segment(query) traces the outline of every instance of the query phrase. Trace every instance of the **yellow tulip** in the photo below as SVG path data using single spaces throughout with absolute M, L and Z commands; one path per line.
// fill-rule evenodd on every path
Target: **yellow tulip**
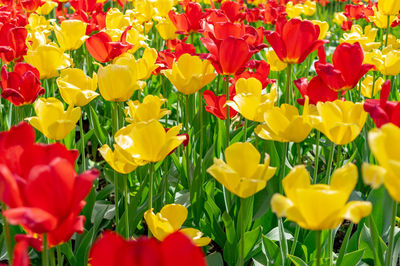
M 30 117 L 26 119 L 32 126 L 44 134 L 47 138 L 55 140 L 61 140 L 65 138 L 76 126 L 76 124 L 79 119 L 81 115 L 81 110 L 78 106 L 74 108 L 71 104 L 65 112 L 63 103 L 59 100 L 55 98 L 51 97 L 46 99 L 42 98 L 37 99 L 34 106 L 36 117 Z
M 400 48 L 400 39 L 397 39 L 397 37 L 391 34 L 388 35 L 388 40 L 387 45 L 393 47 L 391 48 L 396 50 Z M 386 35 L 384 35 L 383 40 L 386 41 Z
M 45 2 L 44 4 L 36 9 L 36 13 L 40 15 L 46 15 L 50 14 L 50 13 L 58 4 L 55 2 L 51 0 L 47 0 L 43 1 Z
M 281 71 L 287 68 L 287 64 L 280 60 L 278 56 L 276 55 L 275 51 L 271 48 L 270 48 L 266 50 L 266 60 L 270 65 L 271 72 L 272 71 Z
M 179 136 L 178 134 L 182 126 L 180 125 L 170 128 L 167 133 L 161 124 L 158 120 L 153 120 L 146 123 L 131 124 L 119 130 L 115 136 L 115 142 L 121 149 L 121 153 L 130 161 L 140 160 L 146 163 L 149 162 L 155 162 L 162 161 L 165 157 L 182 143 L 187 138 L 184 136 Z
M 260 154 L 254 146 L 250 143 L 241 143 L 237 142 L 225 149 L 225 153 L 226 163 L 220 159 L 214 158 L 214 164 L 206 170 L 207 172 L 215 178 L 219 182 L 225 186 L 229 191 L 242 198 L 250 197 L 265 187 L 269 179 L 275 174 L 276 168 L 269 166 L 269 155 L 265 154 L 265 159 L 263 164 L 259 164 L 260 158 L 261 158 Z
M 359 42 L 365 52 L 368 52 L 372 50 L 372 49 L 376 49 L 380 47 L 381 43 L 379 42 L 375 42 L 376 37 L 378 29 L 374 28 L 370 25 L 366 26 L 364 30 L 364 32 L 360 25 L 352 25 L 350 33 L 345 33 L 343 34 L 343 38 L 340 39 L 340 43 L 346 42 L 347 43 L 354 44 L 355 42 Z
M 117 29 L 122 31 L 126 29 L 127 27 L 131 25 L 131 21 L 129 17 L 129 16 L 124 15 L 118 8 L 110 8 L 107 12 L 105 21 L 107 30 L 108 29 Z
M 208 60 L 202 60 L 197 56 L 193 56 L 189 54 L 183 54 L 178 60 L 173 63 L 172 69 L 164 70 L 162 72 L 170 81 L 176 88 L 180 92 L 187 95 L 193 94 L 212 81 L 215 77 L 214 68 Z
M 177 30 L 175 26 L 168 17 L 167 19 L 163 19 L 158 22 L 156 26 L 155 26 L 161 37 L 165 40 L 173 40 L 177 38 L 176 30 L 177 32 Z
M 400 1 L 396 0 L 378 0 L 378 8 L 381 13 L 387 16 L 389 15 L 393 16 L 397 16 L 399 14 L 400 8 Z
M 134 56 L 131 54 L 126 53 L 116 59 L 114 63 L 118 65 L 126 65 L 130 67 L 135 74 L 138 80 L 145 80 L 149 78 L 154 70 L 159 66 L 155 64 L 157 59 L 158 55 L 156 50 L 152 48 L 146 48 L 141 59 L 136 60 Z
M 353 141 L 360 133 L 365 123 L 368 114 L 363 109 L 363 103 L 355 103 L 348 101 L 335 100 L 334 102 L 318 102 L 317 107 L 318 115 L 311 115 L 310 118 L 312 126 L 324 134 L 331 141 L 338 145 L 344 145 Z
M 97 77 L 96 73 L 93 74 L 93 78 L 87 77 L 81 69 L 73 68 L 61 70 L 60 76 L 56 81 L 60 91 L 61 96 L 66 103 L 70 105 L 79 106 L 83 106 L 87 104 L 99 95 L 96 91 L 97 87 Z
M 385 177 L 387 173 L 386 169 L 380 166 L 376 165 L 372 165 L 367 163 L 363 163 L 362 166 L 362 175 L 364 183 L 371 186 L 374 190 L 380 187 L 384 182 Z
M 61 49 L 54 43 L 49 43 L 51 44 L 40 45 L 34 50 L 30 49 L 27 51 L 27 55 L 24 58 L 26 62 L 32 65 L 38 69 L 40 73 L 40 79 L 47 79 L 59 76 L 58 70 L 60 70 L 68 67 L 71 65 L 72 61 L 67 54 L 64 53 L 62 49 Z
M 387 21 L 388 15 L 383 14 L 381 10 L 382 9 L 377 10 L 375 6 L 373 6 L 374 16 L 370 16 L 368 17 L 370 21 L 374 23 L 378 28 L 384 28 L 384 29 L 388 27 L 388 19 Z M 397 18 L 397 14 L 395 15 L 391 15 L 389 19 L 389 25 L 391 25 Z
M 156 9 L 155 11 L 154 2 L 156 1 L 148 0 L 135 0 L 133 1 L 135 9 L 135 10 L 138 14 L 139 19 L 143 21 L 144 22 L 150 21 L 156 14 Z M 147 27 L 146 25 L 146 29 L 147 31 Z
M 147 37 L 140 32 L 137 28 L 132 28 L 126 32 L 126 41 L 134 45 L 133 48 L 128 51 L 128 52 L 133 54 L 134 53 L 139 49 L 142 48 L 148 48 L 148 44 L 146 43 Z
M 326 21 L 312 20 L 311 21 L 314 25 L 318 25 L 320 29 L 320 33 L 318 38 L 319 40 L 323 40 L 327 35 L 329 30 L 329 25 Z
M 98 79 L 99 89 L 100 93 L 105 100 L 110 101 L 123 102 L 128 100 L 133 94 L 134 90 L 140 89 L 137 82 L 136 73 L 132 70 L 130 66 L 126 65 L 114 64 L 110 64 L 104 67 L 101 65 L 98 71 Z
M 400 128 L 391 123 L 383 125 L 380 129 L 374 128 L 368 134 L 368 141 L 371 151 L 381 167 L 384 168 L 381 170 L 364 172 L 364 182 L 366 179 L 373 180 L 377 180 L 378 182 L 375 187 L 379 186 L 379 180 L 383 179 L 383 182 L 391 197 L 398 202 L 400 201 L 400 132 Z M 373 178 L 370 174 L 381 175 L 384 177 L 377 177 Z
M 156 14 L 161 17 L 168 17 L 168 13 L 174 6 L 178 4 L 178 1 L 176 0 L 158 0 L 153 2 L 153 6 L 155 7 Z
M 384 81 L 382 77 L 380 77 L 375 80 L 375 84 L 374 85 L 373 78 L 373 77 L 369 75 L 367 75 L 361 84 L 361 93 L 364 97 L 368 98 L 372 98 L 376 95 L 378 94 L 378 93 L 382 88 Z M 372 94 L 373 92 L 373 96 Z
M 262 84 L 258 79 L 254 78 L 245 79 L 241 77 L 235 84 L 236 91 L 236 95 L 234 96 L 233 101 L 229 101 L 226 103 L 238 112 L 245 118 L 252 121 L 263 122 L 264 120 L 264 113 L 273 107 L 277 98 L 276 86 L 273 86 L 270 93 L 262 95 Z
M 392 50 L 392 46 L 387 46 L 382 52 L 379 50 L 374 50 L 374 51 L 371 58 L 378 71 L 382 73 L 382 75 L 395 76 L 399 74 L 400 72 L 400 50 Z
M 65 20 L 61 22 L 60 26 L 56 25 L 54 30 L 56 37 L 61 49 L 66 50 L 75 50 L 81 47 L 86 38 L 86 30 L 87 24 L 79 20 Z
M 300 116 L 298 109 L 294 106 L 287 104 L 283 104 L 279 107 L 274 107 L 270 110 L 267 111 L 264 115 L 264 122 L 266 123 L 257 126 L 254 131 L 259 137 L 268 140 L 272 140 L 282 142 L 302 142 L 309 134 L 312 129 L 308 122 L 308 114 L 304 112 L 302 116 Z
M 186 228 L 180 229 L 187 218 L 188 213 L 187 209 L 183 205 L 177 204 L 168 204 L 163 207 L 159 213 L 154 214 L 153 209 L 147 210 L 144 214 L 144 218 L 148 226 L 154 237 L 161 241 L 165 238 L 170 234 L 179 231 L 187 236 L 198 246 L 205 246 L 209 244 L 211 240 L 209 237 L 202 237 L 203 233 L 197 229 L 191 228 Z
M 30 32 L 38 31 L 41 32 L 46 31 L 49 35 L 53 29 L 53 27 L 50 23 L 50 21 L 46 20 L 46 18 L 35 13 L 31 13 L 29 16 L 28 21 L 28 25 L 26 25 L 27 30 Z
M 372 210 L 372 204 L 367 201 L 348 201 L 349 196 L 357 184 L 358 176 L 357 167 L 353 164 L 349 163 L 333 172 L 330 185 L 320 184 L 310 185 L 310 176 L 304 165 L 295 166 L 291 171 L 282 181 L 283 186 L 286 197 L 280 194 L 274 194 L 271 200 L 271 206 L 272 210 L 279 217 L 287 217 L 288 220 L 295 222 L 302 228 L 310 230 L 326 230 L 335 228 L 341 224 L 344 219 L 357 223 L 364 217 L 368 216 Z
M 334 16 L 333 22 L 337 24 L 338 26 L 342 26 L 342 25 L 346 20 L 347 22 L 347 18 L 345 14 L 344 16 L 344 12 L 336 12 L 335 11 Z
M 147 122 L 153 120 L 157 120 L 170 113 L 170 111 L 166 109 L 162 109 L 161 107 L 166 101 L 166 99 L 151 95 L 147 95 L 143 100 L 143 104 L 138 101 L 128 101 L 128 107 L 125 111 L 125 114 L 129 116 L 125 120 L 130 123 L 134 123 Z
M 123 174 L 126 174 L 130 173 L 136 169 L 140 164 L 140 162 L 138 161 L 133 160 L 129 160 L 121 153 L 121 149 L 118 145 L 114 145 L 114 153 L 111 149 L 107 144 L 106 144 L 99 148 L 99 151 L 102 156 L 107 163 L 116 171 Z
M 316 2 L 314 1 L 307 0 L 303 5 L 303 12 L 305 16 L 313 16 L 315 14 L 316 10 Z
M 286 8 L 286 13 L 287 13 L 289 18 L 293 18 L 298 17 L 304 12 L 304 8 L 303 5 L 299 4 L 295 4 L 295 6 L 291 1 L 287 3 Z

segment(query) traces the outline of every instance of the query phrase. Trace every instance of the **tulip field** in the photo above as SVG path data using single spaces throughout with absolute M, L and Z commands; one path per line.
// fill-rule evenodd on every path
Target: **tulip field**
M 264 265 L 293 266 L 400 266 L 400 66 L 400 0 L 67 0 L 0 0 L 0 265 L 85 266 L 259 266 Z

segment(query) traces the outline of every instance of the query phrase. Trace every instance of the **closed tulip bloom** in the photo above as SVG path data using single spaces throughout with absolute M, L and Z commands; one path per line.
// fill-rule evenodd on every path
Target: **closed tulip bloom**
M 123 102 L 128 100 L 133 94 L 134 90 L 140 89 L 137 84 L 136 73 L 135 74 L 129 65 L 110 64 L 104 67 L 101 65 L 98 71 L 98 79 L 99 89 L 100 93 L 105 100 L 110 101 Z
M 73 68 L 61 70 L 60 76 L 56 81 L 63 99 L 67 104 L 75 106 L 84 106 L 99 95 L 96 91 L 97 87 L 97 77 L 96 73 L 93 74 L 93 78 L 87 77 L 81 69 Z
M 50 14 L 51 11 L 59 5 L 55 2 L 51 0 L 45 0 L 43 5 L 41 6 L 36 9 L 36 13 L 40 15 L 46 15 Z
M 238 112 L 245 118 L 252 121 L 260 122 L 264 122 L 264 113 L 273 107 L 277 98 L 276 86 L 271 86 L 271 92 L 266 94 L 262 94 L 262 84 L 258 79 L 254 78 L 245 79 L 241 78 L 235 83 L 236 90 L 236 94 L 233 98 L 233 101 L 230 101 L 226 104 L 231 107 Z
M 272 140 L 282 142 L 302 142 L 309 134 L 312 129 L 308 122 L 308 113 L 303 113 L 302 117 L 299 113 L 298 109 L 294 106 L 288 104 L 284 104 L 279 107 L 274 107 L 270 110 L 267 111 L 264 115 L 264 123 L 256 127 L 254 131 L 259 137 L 268 140 Z M 304 110 L 307 110 L 309 108 L 305 106 Z M 307 99 L 305 105 L 308 105 Z
M 158 22 L 156 26 L 155 26 L 161 37 L 162 38 L 165 40 L 173 40 L 177 38 L 176 30 L 177 32 L 177 30 L 175 26 L 168 17 L 167 19 L 163 19 Z
M 295 64 L 302 63 L 310 53 L 316 50 L 326 42 L 326 41 L 318 39 L 320 32 L 319 26 L 314 25 L 311 21 L 303 21 L 296 18 L 286 21 L 286 17 L 280 17 L 277 22 L 276 31 L 267 31 L 266 36 L 265 36 L 267 40 L 276 53 L 280 60 L 286 63 Z
M 368 140 L 369 146 L 374 156 L 382 169 L 375 172 L 369 171 L 369 173 L 364 172 L 365 175 L 369 174 L 369 176 L 364 177 L 364 181 L 366 178 L 372 179 L 371 174 L 379 175 L 383 176 L 383 182 L 391 197 L 398 202 L 400 201 L 400 166 L 400 153 L 398 148 L 400 137 L 400 128 L 392 123 L 384 124 L 380 129 L 372 129 L 368 134 Z M 381 178 L 376 178 L 375 185 L 377 188 L 380 184 L 378 183 Z
M 186 95 L 192 94 L 196 92 L 212 81 L 215 77 L 214 68 L 209 60 L 202 60 L 197 56 L 193 56 L 189 54 L 184 54 L 174 63 L 172 69 L 168 69 L 161 72 L 170 80 L 170 81 L 176 88 L 180 92 Z
M 382 77 L 377 78 L 374 83 L 373 77 L 371 75 L 367 75 L 364 79 L 361 84 L 361 93 L 364 97 L 368 98 L 372 98 L 376 95 L 377 95 L 379 91 L 381 91 L 384 81 Z
M 40 45 L 33 50 L 28 50 L 27 54 L 24 58 L 26 62 L 37 68 L 39 70 L 41 79 L 47 79 L 59 76 L 58 70 L 66 68 L 70 66 L 72 62 L 68 55 L 65 54 L 62 49 L 60 49 L 54 42 L 49 44 Z
M 331 141 L 338 145 L 345 145 L 353 141 L 360 133 L 365 123 L 368 114 L 363 109 L 363 103 L 355 103 L 348 101 L 335 100 L 334 102 L 318 102 L 317 106 L 318 116 L 310 116 L 311 120 L 312 126 L 324 134 Z
M 67 50 L 74 50 L 78 49 L 82 45 L 85 40 L 86 28 L 87 24 L 79 20 L 65 20 L 61 22 L 60 27 L 56 24 L 54 30 L 56 37 L 61 49 Z
M 1 69 L 1 78 L 0 87 L 2 90 L 1 97 L 8 100 L 16 106 L 31 104 L 36 100 L 39 95 L 43 95 L 45 91 L 40 82 L 40 75 L 37 69 L 30 65 L 26 63 L 17 63 L 14 68 L 14 72 L 7 72 L 7 67 L 5 64 Z
M 137 160 L 145 163 L 162 161 L 168 154 L 181 144 L 187 137 L 178 135 L 182 125 L 180 125 L 173 127 L 166 132 L 161 123 L 155 120 L 153 120 L 147 123 L 131 124 L 119 130 L 115 136 L 115 142 L 120 147 L 123 154 L 129 161 L 133 161 Z
M 382 52 L 379 50 L 374 50 L 372 60 L 378 71 L 383 75 L 391 76 L 395 76 L 399 74 L 400 72 L 400 50 L 392 50 L 391 47 L 386 47 Z
M 276 173 L 276 168 L 269 166 L 269 156 L 267 153 L 263 164 L 259 164 L 261 156 L 257 149 L 250 143 L 241 143 L 237 142 L 225 149 L 225 153 L 226 163 L 220 159 L 214 158 L 214 164 L 206 170 L 207 172 L 234 194 L 242 198 L 248 198 L 264 188 L 269 180 Z
M 197 229 L 191 228 L 181 228 L 186 219 L 187 219 L 188 211 L 185 206 L 178 204 L 168 204 L 163 207 L 159 213 L 154 214 L 153 209 L 147 210 L 144 214 L 144 218 L 148 226 L 154 237 L 161 241 L 162 241 L 169 235 L 177 231 L 179 231 L 187 236 L 198 246 L 205 246 L 209 244 L 211 240 L 209 237 L 202 237 L 203 233 Z
M 7 63 L 12 61 L 15 59 L 19 59 L 26 54 L 27 50 L 26 40 L 28 32 L 24 27 L 20 27 L 10 23 L 3 23 L 0 27 L 0 58 L 3 62 Z
M 378 0 L 378 8 L 380 12 L 387 16 L 396 16 L 399 14 L 400 8 L 400 2 L 396 0 Z
M 51 97 L 46 99 L 44 98 L 40 98 L 36 101 L 34 106 L 35 112 L 37 116 L 25 119 L 34 127 L 48 138 L 55 140 L 62 140 L 75 128 L 78 121 L 81 115 L 81 110 L 78 106 L 74 108 L 71 104 L 65 112 L 63 103 L 59 100 L 55 98 Z
M 134 123 L 147 122 L 153 120 L 158 120 L 164 116 L 171 113 L 169 110 L 161 108 L 166 101 L 166 99 L 151 95 L 147 95 L 143 100 L 142 104 L 138 101 L 128 101 L 128 106 L 125 110 L 125 114 L 127 115 L 126 121 L 130 123 Z
M 136 160 L 129 160 L 125 158 L 121 151 L 121 149 L 118 145 L 114 145 L 114 151 L 112 151 L 110 147 L 106 144 L 104 145 L 98 149 L 100 153 L 104 159 L 113 169 L 119 173 L 126 174 L 133 172 L 140 164 L 141 163 L 134 161 Z
M 327 230 L 335 228 L 341 224 L 345 219 L 357 224 L 364 217 L 368 216 L 372 210 L 372 204 L 367 201 L 348 201 L 350 195 L 357 183 L 358 179 L 358 174 L 357 167 L 353 164 L 349 163 L 333 172 L 330 185 L 320 184 L 310 185 L 310 176 L 304 165 L 300 165 L 293 168 L 289 174 L 282 180 L 283 187 L 286 197 L 280 194 L 274 194 L 271 200 L 271 206 L 272 210 L 279 217 L 287 217 L 287 219 L 296 223 L 302 228 L 310 230 Z

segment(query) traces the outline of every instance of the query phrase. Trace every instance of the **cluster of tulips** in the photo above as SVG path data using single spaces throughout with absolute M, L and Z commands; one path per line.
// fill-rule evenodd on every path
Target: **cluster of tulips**
M 397 203 L 400 199 L 400 42 L 400 1 L 396 0 L 305 0 L 196 0 L 0 0 L 0 132 L 0 192 L 1 214 L 0 261 L 7 265 L 90 265 L 94 266 L 147 265 L 240 265 L 398 265 L 400 252 L 400 233 Z

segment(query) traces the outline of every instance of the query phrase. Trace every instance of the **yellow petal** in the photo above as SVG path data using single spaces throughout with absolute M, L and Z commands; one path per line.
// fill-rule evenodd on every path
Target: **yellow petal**
M 370 214 L 372 210 L 372 206 L 371 202 L 365 201 L 350 201 L 352 202 L 348 202 L 342 212 L 342 215 L 343 219 L 349 220 L 357 224 L 363 218 L 369 215 L 371 215 Z
M 183 225 L 187 217 L 188 213 L 187 209 L 183 205 L 177 204 L 167 204 L 161 209 L 160 213 L 163 217 L 169 221 L 172 227 L 175 231 L 180 229 L 179 228 Z
M 382 167 L 376 165 L 372 165 L 367 163 L 363 163 L 362 166 L 362 175 L 364 183 L 371 186 L 374 190 L 378 188 L 383 184 L 386 174 L 387 171 Z

